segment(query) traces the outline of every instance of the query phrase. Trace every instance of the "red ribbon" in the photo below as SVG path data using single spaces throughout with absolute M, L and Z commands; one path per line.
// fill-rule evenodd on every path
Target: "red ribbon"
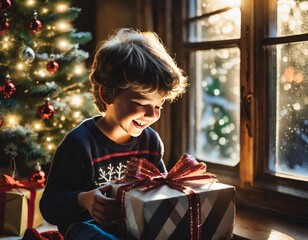
M 42 187 L 42 184 L 38 182 L 34 181 L 18 181 L 16 180 L 12 177 L 5 174 L 3 174 L 3 178 L 0 182 L 0 232 L 3 232 L 4 222 L 4 216 L 5 196 L 6 192 L 14 188 L 18 190 L 18 188 L 26 189 L 30 191 L 30 199 L 26 199 L 28 200 L 28 215 L 27 228 L 31 228 L 33 226 L 35 201 L 36 193 L 36 189 Z
M 117 192 L 117 197 L 121 202 L 121 207 L 120 230 L 123 234 L 127 235 L 126 224 L 125 201 L 125 192 L 142 185 L 144 190 L 149 190 L 164 184 L 166 184 L 173 188 L 185 193 L 188 195 L 190 223 L 190 240 L 197 240 L 201 239 L 201 220 L 200 201 L 198 193 L 190 187 L 186 185 L 192 182 L 203 184 L 208 183 L 216 180 L 216 175 L 206 172 L 206 167 L 205 163 L 198 163 L 194 157 L 188 154 L 184 154 L 170 171 L 167 175 L 163 175 L 152 163 L 145 159 L 141 158 L 131 158 L 127 165 L 126 174 L 126 178 L 119 181 L 116 183 L 124 183 L 124 185 L 120 187 Z

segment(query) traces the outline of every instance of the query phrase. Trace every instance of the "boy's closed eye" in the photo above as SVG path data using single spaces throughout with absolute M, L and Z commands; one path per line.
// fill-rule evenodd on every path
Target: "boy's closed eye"
M 147 107 L 151 105 L 149 104 L 144 104 L 136 102 L 135 102 L 138 106 L 142 108 L 146 108 Z M 160 106 L 155 106 L 155 108 L 160 110 L 164 108 L 163 107 L 162 105 Z

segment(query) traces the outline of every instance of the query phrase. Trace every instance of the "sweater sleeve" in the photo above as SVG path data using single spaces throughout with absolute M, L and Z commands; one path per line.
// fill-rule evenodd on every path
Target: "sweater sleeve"
M 85 147 L 75 139 L 71 137 L 72 138 L 65 138 L 56 151 L 48 177 L 48 179 L 40 204 L 40 210 L 45 220 L 55 225 L 64 225 L 84 220 L 88 218 L 89 216 L 88 212 L 79 206 L 77 197 L 80 192 L 83 191 L 89 190 L 91 175 L 90 169 L 87 165 L 89 161 L 89 156 L 87 156 Z

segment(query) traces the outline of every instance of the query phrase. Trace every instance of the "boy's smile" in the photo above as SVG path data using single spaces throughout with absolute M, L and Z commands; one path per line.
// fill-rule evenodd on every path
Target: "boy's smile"
M 157 121 L 160 117 L 160 113 L 165 99 L 156 91 L 149 93 L 142 93 L 137 90 L 128 88 L 122 91 L 112 100 L 110 104 L 107 104 L 107 108 L 105 117 L 100 120 L 97 124 L 101 130 L 106 135 L 112 140 L 118 143 L 122 144 L 127 142 L 132 136 L 136 137 L 140 135 L 144 129 Z

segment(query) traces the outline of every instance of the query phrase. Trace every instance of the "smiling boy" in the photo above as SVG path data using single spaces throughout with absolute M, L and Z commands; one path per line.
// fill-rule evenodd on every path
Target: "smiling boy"
M 97 50 L 92 67 L 90 77 L 94 101 L 101 115 L 85 120 L 67 135 L 57 149 L 53 161 L 44 193 L 40 205 L 42 214 L 47 221 L 57 226 L 66 239 L 82 240 L 93 239 L 118 239 L 116 229 L 119 218 L 119 200 L 107 196 L 111 185 L 103 185 L 109 181 L 123 178 L 127 161 L 133 157 L 144 158 L 150 161 L 162 172 L 166 172 L 163 157 L 164 150 L 162 142 L 157 132 L 153 130 L 150 126 L 160 118 L 161 110 L 165 101 L 171 102 L 185 92 L 187 85 L 187 79 L 167 52 L 159 38 L 152 32 L 141 32 L 126 28 L 117 30 L 105 41 L 100 44 Z

